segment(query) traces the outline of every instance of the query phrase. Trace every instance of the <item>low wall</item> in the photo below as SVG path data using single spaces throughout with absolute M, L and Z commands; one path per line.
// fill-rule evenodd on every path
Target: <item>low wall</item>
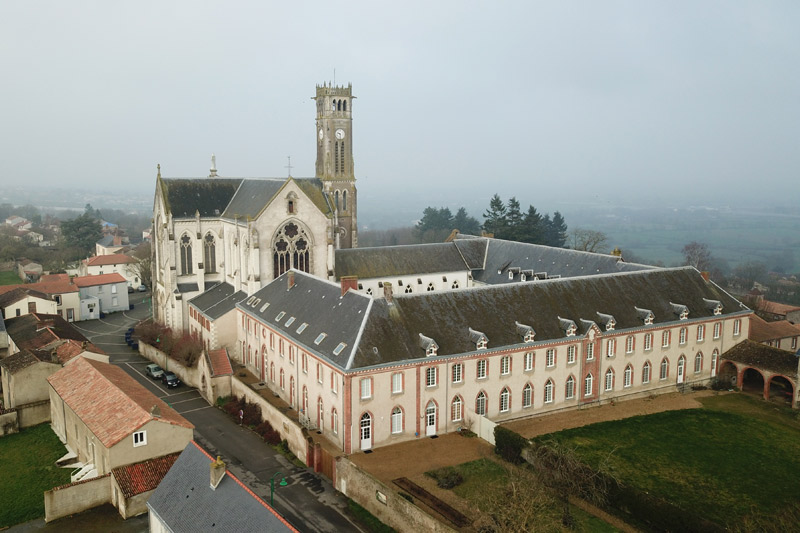
M 281 434 L 282 438 L 286 440 L 292 453 L 305 463 L 307 459 L 307 441 L 298 422 L 288 417 L 263 398 L 255 391 L 234 376 L 231 381 L 231 391 L 232 395 L 246 398 L 248 402 L 259 405 L 261 410 L 262 418 L 267 421 Z
M 9 410 L 0 415 L 0 437 L 12 434 L 19 433 L 19 428 L 17 413 L 15 410 Z
M 46 422 L 50 421 L 50 403 L 49 399 L 18 406 L 16 408 L 19 416 L 18 418 L 20 428 L 26 428 Z
M 420 531 L 449 533 L 455 530 L 434 518 L 416 506 L 399 495 L 395 489 L 387 486 L 353 464 L 347 457 L 342 456 L 336 459 L 336 489 L 355 501 L 384 523 L 401 533 L 416 533 Z
M 93 508 L 103 504 L 111 502 L 111 473 L 103 476 L 58 487 L 44 492 L 45 514 L 45 521 L 48 522 Z
M 188 368 L 173 359 L 168 359 L 167 355 L 163 352 L 154 347 L 139 341 L 139 351 L 141 355 L 160 366 L 164 369 L 175 373 L 182 382 L 192 387 L 200 388 L 200 373 L 197 368 Z

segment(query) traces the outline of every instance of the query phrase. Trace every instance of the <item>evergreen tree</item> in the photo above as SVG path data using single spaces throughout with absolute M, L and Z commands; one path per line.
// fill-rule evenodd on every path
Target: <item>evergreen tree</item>
M 94 250 L 95 244 L 102 236 L 102 231 L 99 221 L 87 212 L 82 215 L 70 221 L 66 221 L 62 222 L 61 227 L 63 237 L 67 246 L 75 249 L 79 251 L 81 256 Z
M 486 232 L 494 234 L 496 238 L 503 238 L 502 236 L 505 232 L 508 225 L 506 215 L 507 215 L 506 208 L 498 194 L 495 194 L 490 201 L 489 209 L 483 215 L 485 220 L 483 226 Z
M 550 226 L 549 238 L 550 242 L 548 245 L 561 248 L 565 247 L 567 236 L 567 226 L 563 217 L 560 213 L 561 212 L 555 211 Z
M 476 235 L 480 235 L 480 224 L 477 219 L 468 215 L 465 208 L 461 206 L 453 219 L 453 229 L 458 229 L 462 234 Z
M 521 211 L 521 207 L 519 202 L 514 196 L 508 200 L 506 219 L 507 221 L 507 232 L 500 238 L 517 241 L 521 240 L 522 233 L 523 215 Z
M 415 228 L 415 232 L 419 240 L 423 242 L 436 242 L 444 240 L 453 229 L 453 215 L 449 208 L 444 207 L 439 209 L 432 207 L 427 207 L 423 212 L 423 217 L 417 224 Z
M 530 205 L 527 212 L 524 217 L 522 224 L 522 229 L 519 241 L 534 244 L 542 244 L 544 237 L 544 229 L 541 215 L 539 214 L 534 206 Z

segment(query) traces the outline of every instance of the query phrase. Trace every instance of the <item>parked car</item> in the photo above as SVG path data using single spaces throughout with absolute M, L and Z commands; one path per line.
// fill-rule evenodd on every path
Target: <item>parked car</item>
M 162 380 L 162 384 L 163 384 L 170 388 L 175 388 L 179 386 L 181 382 L 177 376 L 171 371 L 163 372 Z
M 140 286 L 139 284 L 138 291 L 141 292 L 145 292 L 147 291 L 147 287 L 143 284 L 141 284 Z
M 148 364 L 144 373 L 154 379 L 157 379 L 163 377 L 164 373 L 163 369 L 159 365 L 155 364 Z
M 129 284 L 127 287 L 127 291 L 128 293 L 132 293 L 134 292 L 134 288 Z

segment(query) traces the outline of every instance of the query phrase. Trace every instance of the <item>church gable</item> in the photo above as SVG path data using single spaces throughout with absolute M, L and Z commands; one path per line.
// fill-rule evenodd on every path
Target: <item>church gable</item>
M 285 179 L 244 179 L 236 193 L 227 205 L 227 207 L 222 214 L 223 218 L 231 219 L 238 218 L 256 218 L 266 207 L 283 187 L 287 180 Z

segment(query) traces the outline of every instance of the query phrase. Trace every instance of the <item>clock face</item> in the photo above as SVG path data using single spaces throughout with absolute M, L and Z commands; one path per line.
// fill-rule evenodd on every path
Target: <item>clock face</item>
M 320 128 L 318 134 L 320 140 L 322 140 L 324 135 L 323 130 L 324 129 Z
M 345 131 L 342 129 L 337 129 L 335 133 L 337 139 L 343 139 L 345 136 Z

